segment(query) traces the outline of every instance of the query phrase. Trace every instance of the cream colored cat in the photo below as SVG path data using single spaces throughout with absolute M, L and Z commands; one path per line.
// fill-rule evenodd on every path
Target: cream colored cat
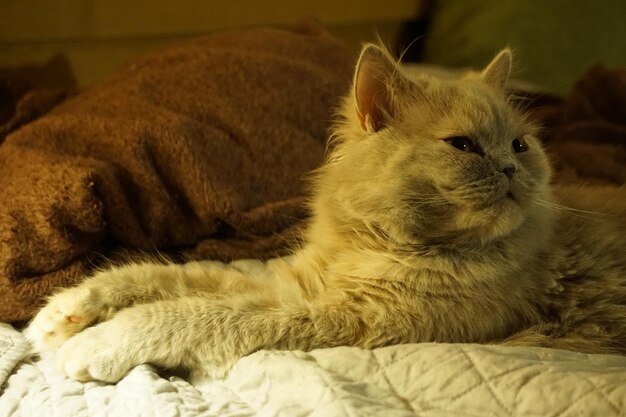
M 500 342 L 565 348 L 587 352 L 626 353 L 626 192 L 624 188 L 570 188 L 550 190 L 550 168 L 532 125 L 509 104 L 503 88 L 511 68 L 511 51 L 503 50 L 482 73 L 471 73 L 459 80 L 438 80 L 425 75 L 408 79 L 384 50 L 370 44 L 363 49 L 355 73 L 353 93 L 346 100 L 341 119 L 332 137 L 330 157 L 314 178 L 313 215 L 301 248 L 288 258 L 234 263 L 194 262 L 183 265 L 143 263 L 102 271 L 78 286 L 56 293 L 25 330 L 38 352 L 58 348 L 58 365 L 68 376 L 81 380 L 119 381 L 132 367 L 144 363 L 211 373 L 224 371 L 239 358 L 260 349 L 310 349 L 346 345 L 368 348 L 408 342 Z

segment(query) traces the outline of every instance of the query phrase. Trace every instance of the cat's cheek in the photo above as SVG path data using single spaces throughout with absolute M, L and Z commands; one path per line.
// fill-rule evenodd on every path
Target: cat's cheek
M 537 150 L 540 148 L 534 148 L 518 156 L 520 162 L 527 174 L 532 180 L 533 183 L 540 184 L 545 186 L 549 183 L 552 176 L 552 170 L 544 152 Z

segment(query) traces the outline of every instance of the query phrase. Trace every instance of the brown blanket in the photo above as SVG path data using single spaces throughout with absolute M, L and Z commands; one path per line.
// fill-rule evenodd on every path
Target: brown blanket
M 626 183 L 626 67 L 611 71 L 599 66 L 593 66 L 584 73 L 570 95 L 564 102 L 557 101 L 544 105 L 539 102 L 534 106 L 541 123 L 545 126 L 544 137 L 556 169 L 556 181 L 569 183 L 578 182 L 621 185 Z
M 165 251 L 226 260 L 241 257 L 266 257 L 280 254 L 287 246 L 283 240 L 291 227 L 306 216 L 303 199 L 306 174 L 322 161 L 329 123 L 338 97 L 348 91 L 354 59 L 341 43 L 315 27 L 304 27 L 295 32 L 264 29 L 225 34 L 194 40 L 133 64 L 108 81 L 64 102 L 42 117 L 8 134 L 0 147 L 0 321 L 27 320 L 45 295 L 57 286 L 68 286 L 85 275 L 105 257 L 120 249 Z M 29 108 L 55 102 L 60 97 L 29 94 L 15 107 L 16 115 L 10 119 L 10 131 L 30 116 Z
M 198 39 L 136 63 L 112 79 L 69 100 L 37 120 L 10 134 L 0 148 L 0 321 L 27 320 L 43 297 L 55 287 L 71 285 L 98 265 L 99 260 L 130 250 L 159 251 L 226 260 L 241 257 L 270 257 L 284 252 L 288 231 L 305 217 L 303 179 L 308 171 L 321 163 L 331 111 L 350 83 L 353 59 L 335 39 L 311 27 L 295 33 L 272 30 L 256 30 Z M 543 136 L 557 168 L 556 181 L 587 181 L 622 184 L 626 181 L 626 72 L 594 68 L 585 76 L 567 100 L 538 96 L 530 97 L 528 106 L 547 127 Z M 17 107 L 12 127 L 20 125 L 63 96 L 27 95 Z

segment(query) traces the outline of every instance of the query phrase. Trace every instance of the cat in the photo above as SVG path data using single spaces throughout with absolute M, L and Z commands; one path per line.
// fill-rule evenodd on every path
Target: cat
M 437 79 L 422 73 L 408 77 L 384 48 L 371 44 L 364 46 L 357 63 L 351 92 L 345 99 L 329 143 L 329 155 L 324 165 L 313 174 L 312 216 L 300 247 L 287 257 L 262 261 L 238 261 L 228 264 L 204 260 L 180 265 L 146 262 L 100 271 L 79 285 L 54 294 L 24 331 L 38 352 L 55 351 L 60 370 L 73 379 L 117 382 L 133 367 L 143 363 L 200 374 L 220 375 L 241 357 L 261 349 L 307 350 L 345 345 L 369 348 L 412 342 L 467 342 L 554 347 L 588 352 L 626 354 L 626 191 L 624 187 L 552 187 L 550 163 L 537 136 L 537 128 L 509 100 L 505 87 L 511 71 L 512 52 L 505 48 L 480 72 L 471 72 L 459 79 Z

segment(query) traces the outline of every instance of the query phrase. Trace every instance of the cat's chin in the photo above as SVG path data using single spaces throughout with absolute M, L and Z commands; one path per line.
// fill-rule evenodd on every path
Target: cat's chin
M 485 243 L 503 238 L 511 234 L 521 226 L 527 215 L 527 210 L 518 203 L 515 198 L 505 197 L 487 207 L 479 208 L 467 208 L 460 210 L 444 224 L 393 224 L 379 225 L 380 230 L 384 230 L 384 235 L 386 239 L 402 246 L 418 244 L 422 245 L 426 242 L 435 242 L 439 245 L 446 242 L 453 245 L 457 242 L 479 241 Z
M 513 193 L 507 193 L 507 195 L 485 208 L 477 210 L 469 210 L 460 212 L 456 217 L 455 222 L 459 230 L 474 237 L 484 241 L 496 240 L 510 234 L 520 226 L 523 222 L 526 214 L 524 209 L 518 202 Z

